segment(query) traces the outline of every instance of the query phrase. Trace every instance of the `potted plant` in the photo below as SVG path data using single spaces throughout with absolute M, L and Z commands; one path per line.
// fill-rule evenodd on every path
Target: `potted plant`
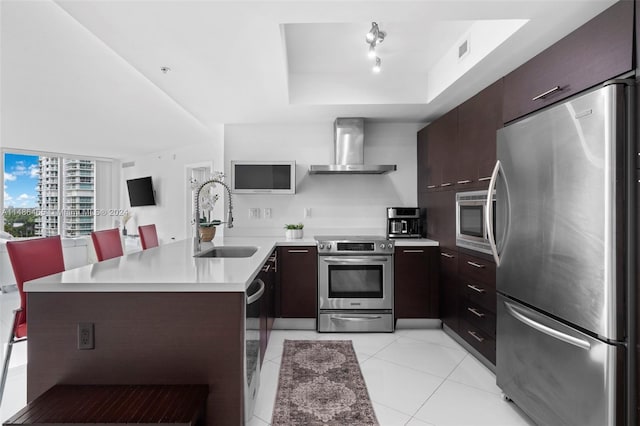
M 299 239 L 303 237 L 303 229 L 304 225 L 301 223 L 297 223 L 299 224 L 285 224 L 286 234 L 286 238 L 289 239 Z
M 200 192 L 199 203 L 199 207 L 202 217 L 200 217 L 198 222 L 199 228 L 200 241 L 205 242 L 210 242 L 215 236 L 216 230 L 216 226 L 222 223 L 220 220 L 210 220 L 215 205 L 219 198 L 218 194 L 214 193 L 215 188 L 215 184 L 212 184 L 211 187 L 205 189 Z M 205 182 L 213 178 L 222 179 L 223 174 L 219 172 L 215 172 L 214 174 L 205 176 L 200 180 L 193 177 L 189 180 L 191 187 L 194 191 L 201 187 L 201 182 Z
M 216 226 L 221 224 L 221 220 L 213 220 L 209 223 L 204 215 L 201 219 L 200 217 L 199 227 L 200 239 L 204 242 L 208 242 L 212 240 L 215 236 L 216 230 Z

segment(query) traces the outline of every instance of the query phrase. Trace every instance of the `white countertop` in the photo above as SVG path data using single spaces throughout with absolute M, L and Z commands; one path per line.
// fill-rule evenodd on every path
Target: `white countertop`
M 262 266 L 276 246 L 304 246 L 315 245 L 316 241 L 311 237 L 293 240 L 271 237 L 229 237 L 214 239 L 213 243 L 203 243 L 203 250 L 214 246 L 254 246 L 258 248 L 255 254 L 247 258 L 193 258 L 193 239 L 187 239 L 81 267 L 27 282 L 24 287 L 26 292 L 244 292 L 259 272 Z M 418 245 L 437 246 L 438 242 L 425 239 L 396 240 L 397 246 L 413 246 Z
M 408 246 L 439 246 L 439 242 L 434 240 L 424 238 L 410 239 L 405 239 L 400 238 L 394 239 L 395 243 L 395 246 L 399 247 Z

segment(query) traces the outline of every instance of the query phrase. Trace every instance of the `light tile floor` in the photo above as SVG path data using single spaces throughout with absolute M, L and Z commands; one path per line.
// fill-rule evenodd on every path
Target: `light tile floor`
M 471 426 L 480 425 L 503 426 L 535 425 L 514 403 L 503 401 L 495 381 L 495 375 L 440 329 L 406 329 L 390 334 L 319 334 L 314 331 L 273 330 L 261 372 L 261 382 L 251 426 L 269 425 L 275 400 L 284 339 L 331 340 L 352 340 L 380 426 L 406 425 L 411 426 Z
M 352 340 L 370 395 L 379 423 L 383 426 L 405 425 L 410 426 L 470 426 L 481 425 L 504 426 L 534 425 L 514 404 L 502 400 L 493 374 L 456 342 L 439 329 L 412 330 L 408 329 L 385 334 L 319 334 L 314 331 L 286 330 L 273 330 L 262 368 L 260 389 L 251 426 L 269 425 L 274 405 L 284 339 Z M 11 360 L 5 393 L 0 410 L 0 420 L 4 421 L 26 404 L 26 386 L 27 342 L 15 344 Z M 18 292 L 13 292 L 0 295 L 0 337 L 3 342 L 3 352 L 11 321 L 11 312 L 18 304 Z

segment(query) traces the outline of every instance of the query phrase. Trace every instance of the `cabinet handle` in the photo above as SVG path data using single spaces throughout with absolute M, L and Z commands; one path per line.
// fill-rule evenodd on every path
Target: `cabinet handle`
M 300 249 L 296 249 L 298 250 L 288 250 L 288 253 L 308 253 L 309 251 L 310 250 L 304 249 L 305 250 Z
M 462 181 L 457 181 L 458 184 L 467 184 L 473 182 L 470 180 L 460 180 Z
M 485 290 L 483 288 L 477 287 L 478 286 L 468 284 L 467 287 L 479 293 L 485 293 Z
M 265 286 L 264 282 L 260 279 L 256 279 L 255 282 L 257 282 L 260 284 L 260 288 L 257 292 L 250 296 L 247 296 L 246 300 L 246 304 L 249 305 L 257 301 L 263 294 L 265 290 Z
M 491 176 L 486 176 L 488 177 L 483 177 L 478 179 L 478 181 L 487 181 L 491 180 Z
M 424 250 L 418 249 L 412 249 L 408 250 L 403 250 L 404 253 L 424 253 Z
M 447 253 L 440 253 L 440 255 L 446 258 L 453 258 L 456 257 L 452 255 Z
M 449 183 L 443 183 L 439 185 L 442 187 L 447 187 L 452 185 L 452 183 L 448 182 Z
M 467 265 L 468 264 L 474 267 L 479 268 L 483 268 L 486 266 L 478 263 L 477 263 L 469 261 L 467 261 Z
M 432 189 L 437 187 L 437 185 L 429 185 L 428 184 L 427 189 Z
M 560 86 L 556 86 L 551 89 L 540 94 L 532 98 L 532 101 L 537 101 L 535 100 L 541 99 L 548 95 L 561 90 Z
M 468 334 L 469 334 L 473 337 L 479 342 L 483 342 L 485 339 L 477 334 L 476 332 L 468 330 Z
M 486 315 L 477 310 L 477 309 L 468 307 L 467 310 L 475 315 L 480 318 L 482 318 Z

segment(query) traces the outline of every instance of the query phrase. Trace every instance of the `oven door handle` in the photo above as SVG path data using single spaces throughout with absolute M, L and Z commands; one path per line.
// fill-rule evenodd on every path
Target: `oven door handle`
M 366 317 L 354 316 L 331 316 L 331 319 L 334 320 L 347 321 L 359 322 L 376 320 L 383 318 L 380 316 L 370 316 Z
M 321 258 L 324 262 L 334 264 L 359 264 L 377 262 L 386 262 L 389 260 L 388 257 L 364 257 L 358 258 L 350 257 L 348 258 L 330 257 Z

